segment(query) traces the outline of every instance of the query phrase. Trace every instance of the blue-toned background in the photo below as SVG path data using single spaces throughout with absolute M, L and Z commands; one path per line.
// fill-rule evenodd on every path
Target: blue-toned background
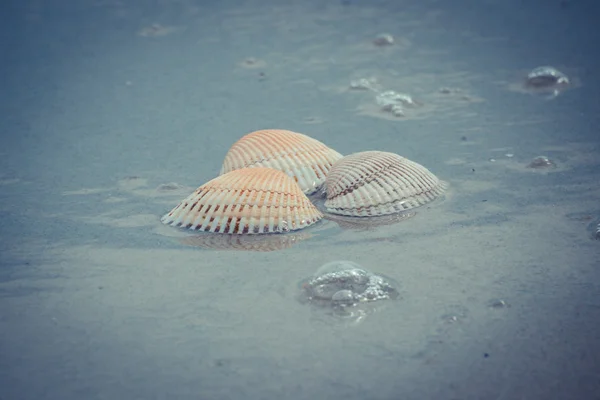
M 600 394 L 600 242 L 592 237 L 600 216 L 600 72 L 598 11 L 594 1 L 361 1 L 281 1 L 107 0 L 61 1 L 2 1 L 0 13 L 0 400 L 84 399 L 591 399 Z M 322 221 L 291 247 L 274 252 L 218 251 L 181 244 L 182 231 L 161 225 L 159 218 L 198 186 L 216 176 L 228 148 L 245 133 L 264 128 L 289 129 L 312 136 L 344 154 L 365 150 L 387 150 L 421 163 L 451 185 L 447 197 L 404 222 L 369 230 L 343 229 L 331 221 Z M 349 259 L 399 282 L 401 297 L 359 321 L 341 321 L 298 300 L 299 283 L 328 261 Z M 348 89 L 352 80 L 375 77 L 382 88 L 409 94 L 423 105 L 397 118 L 378 109 L 373 92 Z M 545 64 L 568 74 L 572 85 L 552 99 L 522 90 L 527 71 Z M 557 168 L 536 171 L 525 166 L 539 154 L 551 158 Z M 371 41 L 382 32 L 395 36 L 393 46 L 377 47 Z M 174 190 L 163 190 L 167 183 L 182 185 Z

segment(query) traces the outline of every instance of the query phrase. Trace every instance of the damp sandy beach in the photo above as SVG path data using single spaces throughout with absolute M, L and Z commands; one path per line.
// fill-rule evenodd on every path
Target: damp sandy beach
M 593 399 L 600 393 L 600 245 L 595 233 L 600 219 L 600 99 L 598 33 L 592 16 L 599 11 L 593 1 L 557 1 L 534 4 L 511 1 L 222 1 L 82 1 L 46 2 L 32 0 L 3 4 L 0 176 L 0 400 L 101 399 Z M 414 210 L 414 214 L 375 226 L 326 218 L 304 229 L 253 242 L 218 239 L 161 223 L 161 217 L 196 189 L 218 175 L 230 146 L 243 136 L 258 129 L 286 129 L 315 138 L 343 155 L 370 150 L 393 152 L 421 164 L 450 185 L 442 197 Z M 365 312 L 342 315 L 301 299 L 307 281 L 324 263 L 349 260 L 396 283 L 397 297 L 377 302 Z M 569 77 L 569 84 L 545 92 L 528 90 L 524 83 L 529 70 L 549 65 Z

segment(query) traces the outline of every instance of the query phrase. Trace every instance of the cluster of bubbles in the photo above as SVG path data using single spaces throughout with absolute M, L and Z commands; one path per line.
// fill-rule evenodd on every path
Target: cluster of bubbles
M 372 77 L 368 78 L 363 78 L 351 81 L 350 84 L 350 89 L 355 90 L 363 90 L 372 91 L 376 93 L 375 101 L 381 110 L 392 114 L 397 117 L 405 117 L 405 108 L 414 108 L 422 105 L 421 103 L 414 100 L 409 94 L 401 93 L 391 90 L 386 90 L 382 91 L 380 86 L 376 78 Z
M 556 164 L 546 156 L 537 156 L 526 166 L 529 168 L 537 169 L 550 168 L 555 168 Z
M 543 66 L 532 69 L 528 74 L 525 81 L 525 87 L 537 93 L 550 95 L 547 98 L 553 98 L 559 95 L 562 90 L 571 84 L 570 79 L 562 72 L 551 66 Z
M 353 262 L 344 260 L 330 262 L 321 266 L 313 276 L 301 282 L 301 289 L 300 302 L 309 303 L 333 312 L 337 316 L 349 318 L 359 321 L 375 310 L 374 303 L 379 303 L 383 300 L 396 299 L 399 295 L 397 285 L 392 279 L 378 275 Z

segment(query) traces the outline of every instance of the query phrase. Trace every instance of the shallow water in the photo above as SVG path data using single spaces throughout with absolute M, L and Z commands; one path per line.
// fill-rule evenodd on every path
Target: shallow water
M 188 0 L 136 2 L 103 1 L 46 3 L 36 0 L 3 5 L 1 120 L 0 195 L 0 400 L 25 399 L 284 398 L 409 399 L 557 399 L 592 398 L 600 392 L 600 241 L 593 239 L 592 226 L 600 219 L 599 61 L 595 56 L 600 38 L 593 19 L 594 1 L 564 1 L 531 3 L 491 1 L 405 1 L 229 1 L 210 4 Z M 263 127 L 288 129 L 311 135 L 344 154 L 375 149 L 395 152 L 422 164 L 451 185 L 447 196 L 402 222 L 373 229 L 344 229 L 332 221 L 323 221 L 284 249 L 267 253 L 206 249 L 181 242 L 187 233 L 161 224 L 159 217 L 218 172 L 228 147 L 242 135 Z M 399 296 L 358 321 L 339 319 L 298 300 L 299 283 L 328 261 L 347 259 L 399 282 Z M 375 76 L 383 88 L 409 94 L 424 104 L 399 118 L 378 110 L 373 92 L 348 90 L 351 80 Z M 520 84 L 529 70 L 541 65 L 553 65 L 574 80 L 571 88 L 551 99 L 524 92 Z M 549 156 L 557 168 L 533 170 L 525 166 L 537 155 Z M 382 32 L 395 36 L 394 46 L 376 48 L 370 41 Z M 173 182 L 182 186 L 159 191 L 159 186 Z

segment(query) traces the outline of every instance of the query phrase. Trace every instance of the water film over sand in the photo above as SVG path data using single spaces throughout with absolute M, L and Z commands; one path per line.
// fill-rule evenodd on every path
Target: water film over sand
M 564 2 L 531 8 L 494 0 L 459 6 L 437 1 L 376 2 L 192 1 L 127 2 L 104 0 L 73 4 L 26 1 L 13 8 L 10 23 L 4 24 L 7 61 L 0 67 L 8 83 L 0 96 L 3 113 L 0 153 L 0 399 L 322 399 L 447 399 L 588 398 L 599 391 L 600 254 L 600 154 L 598 104 L 597 60 L 592 57 L 599 38 L 588 15 L 595 15 L 586 2 Z M 320 172 L 293 162 L 288 177 L 296 199 L 307 197 L 320 217 L 300 229 L 252 235 L 207 232 L 162 224 L 161 219 L 204 184 L 219 176 L 228 152 L 244 135 L 267 128 L 297 132 L 334 149 Z M 389 152 L 422 165 L 423 187 L 445 189 L 388 215 L 360 216 L 327 213 L 327 193 L 318 187 L 339 157 L 366 151 Z M 287 157 L 306 157 L 296 147 L 290 154 L 274 146 L 266 155 L 263 144 L 251 150 L 252 164 Z M 230 184 L 208 201 L 216 214 L 218 201 L 236 197 Z M 358 203 L 369 196 L 351 184 L 341 190 Z M 375 192 L 383 199 L 392 192 L 385 178 Z M 266 182 L 258 192 L 279 193 Z M 208 225 L 220 216 L 201 214 Z

